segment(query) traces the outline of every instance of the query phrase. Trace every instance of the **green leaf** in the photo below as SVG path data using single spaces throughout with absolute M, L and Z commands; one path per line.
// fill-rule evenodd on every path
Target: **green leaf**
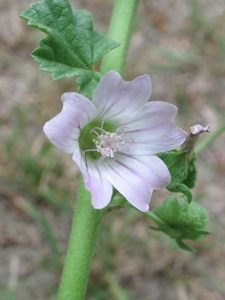
M 197 179 L 197 175 L 196 160 L 196 156 L 197 155 L 193 154 L 191 160 L 189 161 L 188 162 L 187 176 L 186 177 L 184 181 L 183 179 L 183 184 L 184 184 L 189 188 L 193 188 L 195 186 Z
M 172 152 L 161 153 L 158 155 L 164 162 L 167 166 L 170 172 L 171 176 L 171 182 L 167 187 L 168 190 L 172 192 L 180 192 L 184 194 L 188 199 L 189 204 L 190 203 L 192 199 L 192 195 L 190 189 L 194 187 L 196 182 L 197 176 L 196 162 L 196 158 L 193 154 L 193 156 L 190 162 L 188 159 L 188 155 L 187 151 L 177 152 L 179 151 L 170 151 Z
M 190 190 L 186 185 L 182 183 L 179 183 L 175 185 L 171 185 L 171 184 L 167 186 L 167 189 L 172 192 L 176 192 L 175 193 L 179 192 L 183 194 L 187 197 L 188 201 L 188 203 L 191 203 L 192 199 L 192 194 Z
M 32 56 L 40 65 L 40 69 L 52 73 L 53 79 L 59 79 L 65 77 L 80 76 L 83 77 L 77 81 L 83 84 L 80 88 L 81 91 L 85 90 L 84 94 L 90 94 L 90 91 L 86 92 L 91 86 L 95 86 L 94 82 L 97 75 L 88 73 L 93 65 L 104 54 L 119 44 L 111 40 L 105 36 L 93 30 L 93 22 L 92 15 L 87 10 L 80 10 L 73 13 L 68 0 L 42 0 L 44 1 L 31 4 L 29 9 L 21 12 L 20 16 L 28 21 L 28 25 L 39 29 L 49 36 L 40 41 L 40 47 L 36 49 L 32 52 Z M 86 82 L 89 87 L 84 87 Z
M 198 204 L 194 202 L 188 203 L 186 197 L 181 196 L 171 196 L 165 200 L 162 204 L 156 207 L 153 212 L 162 222 L 162 224 L 158 223 L 158 227 L 147 226 L 150 228 L 157 231 L 161 231 L 167 234 L 173 239 L 175 239 L 179 247 L 185 250 L 193 252 L 195 250 L 190 247 L 183 242 L 183 239 L 196 240 L 194 241 L 203 239 L 207 235 L 211 233 L 207 230 L 208 216 L 206 210 Z
M 77 83 L 79 86 L 78 92 L 83 95 L 90 99 L 92 99 L 93 95 L 93 93 L 95 90 L 97 85 L 101 78 L 101 77 L 100 73 L 96 72 L 86 71 L 87 72 L 83 72 L 82 75 L 78 77 L 77 82 Z
M 158 154 L 159 158 L 162 159 L 167 166 L 170 172 L 171 176 L 171 182 L 168 187 L 170 188 L 174 188 L 178 185 L 186 178 L 188 166 L 187 165 L 187 152 L 180 152 L 170 151 L 172 152 L 167 152 Z
M 49 39 L 44 39 L 40 41 L 41 48 L 38 48 L 34 50 L 31 54 L 35 61 L 36 61 L 41 64 L 40 65 L 40 70 L 44 71 L 51 72 L 54 80 L 60 79 L 64 77 L 70 77 L 75 75 L 77 76 L 82 75 L 82 74 L 85 70 L 85 69 L 77 67 L 73 67 L 70 65 L 68 65 L 66 61 L 62 62 L 55 60 L 58 51 L 60 51 L 60 49 L 58 46 L 58 50 L 52 51 L 52 47 L 53 43 L 51 42 L 51 38 L 47 38 Z M 57 43 L 54 43 L 54 48 L 57 49 Z M 49 42 L 50 46 L 48 44 Z
M 191 252 L 195 252 L 195 249 L 185 244 L 182 240 L 178 239 L 177 238 L 176 242 L 179 247 L 184 250 Z
M 87 69 L 91 65 L 92 55 L 92 49 L 91 44 L 93 25 L 91 15 L 83 12 L 85 11 L 79 11 L 74 18 L 72 10 L 68 1 L 54 0 L 44 0 L 44 1 L 32 4 L 28 10 L 23 11 L 20 15 L 24 19 L 29 20 L 28 25 L 35 27 L 46 33 L 48 37 L 41 40 L 41 48 L 36 49 L 32 54 L 40 64 L 43 59 L 53 62 L 58 63 L 57 67 L 61 65 L 69 67 Z M 47 71 L 47 65 L 43 70 Z M 52 72 L 52 63 L 51 68 L 50 72 Z M 40 67 L 42 70 L 42 65 Z M 83 19 L 81 24 L 82 17 Z
M 94 29 L 92 38 L 93 44 L 93 64 L 94 64 L 105 54 L 112 49 L 119 46 L 119 43 L 116 42 L 106 36 L 95 30 Z
M 81 57 L 85 64 L 88 68 L 92 66 L 93 65 L 92 58 L 92 52 L 93 44 L 92 46 L 93 25 L 93 19 L 91 13 L 85 10 L 81 10 L 73 12 L 74 20 L 75 41 L 71 41 L 74 43 L 74 48 L 77 54 Z
M 198 240 L 204 237 L 208 233 L 207 228 L 208 217 L 207 213 L 205 209 L 195 202 L 188 203 L 186 197 L 172 196 L 164 201 L 161 205 L 156 207 L 152 212 L 156 215 L 162 220 L 169 226 L 176 230 L 179 234 L 176 238 L 179 236 L 183 239 L 187 239 Z

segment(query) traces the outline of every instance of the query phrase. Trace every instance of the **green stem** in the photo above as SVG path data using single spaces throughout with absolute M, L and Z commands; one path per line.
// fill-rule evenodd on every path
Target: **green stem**
M 104 213 L 104 210 L 95 210 L 92 206 L 90 193 L 85 188 L 82 179 L 81 181 L 75 213 L 73 221 L 68 250 L 64 267 L 58 299 L 61 300 L 80 300 L 84 299 L 89 272 L 93 254 L 94 252 L 97 236 L 100 223 Z
M 63 273 L 61 283 L 58 300 L 82 300 L 84 299 L 90 268 L 96 242 L 99 226 L 105 210 L 96 210 L 92 207 L 90 194 L 87 190 L 86 191 L 82 180 L 81 182 L 77 202 L 76 209 L 73 221 L 69 244 Z M 109 52 L 103 60 L 101 71 L 104 74 L 113 69 L 123 74 L 127 55 L 133 22 L 136 11 L 138 0 L 115 0 L 115 2 L 109 32 L 110 37 L 121 44 L 118 48 Z
M 123 76 L 127 55 L 128 50 L 130 41 L 131 33 L 138 4 L 138 0 L 114 0 L 114 7 L 110 25 L 108 35 L 109 37 L 119 43 L 120 43 L 120 46 L 112 50 L 104 56 L 101 66 L 101 72 L 103 75 L 111 70 L 114 70 L 118 72 Z
M 202 154 L 200 153 L 208 146 L 212 143 L 221 135 L 225 132 L 225 123 L 220 126 L 222 127 L 220 127 L 215 131 L 209 134 L 208 138 L 205 138 L 197 147 L 196 145 L 195 151 L 196 155 Z
M 147 216 L 150 219 L 156 223 L 160 228 L 164 229 L 165 232 L 171 236 L 175 237 L 176 233 L 176 231 L 175 231 L 171 228 L 163 221 L 156 215 L 152 212 L 150 211 L 146 211 L 148 212 L 143 212 L 143 214 Z M 138 211 L 134 206 L 129 203 L 127 203 L 127 207 L 128 206 Z M 124 198 L 122 197 L 120 197 L 117 199 L 120 200 L 119 198 L 121 198 L 121 200 L 122 202 Z
M 159 228 L 164 229 L 165 233 L 166 231 L 170 236 L 175 238 L 177 234 L 175 230 L 174 230 L 170 227 L 162 220 L 155 214 L 153 212 L 149 211 L 145 212 L 142 213 L 147 216 L 150 219 L 156 223 L 159 227 Z M 123 196 L 119 196 L 114 199 L 114 203 L 117 203 L 117 206 L 115 206 L 115 209 L 117 209 L 120 207 L 124 206 L 125 202 L 127 207 L 128 206 L 135 210 L 139 211 L 138 209 L 133 206 L 133 205 L 126 201 L 126 200 Z
M 165 232 L 171 236 L 171 237 L 175 237 L 176 235 L 176 231 L 171 228 L 164 222 L 158 217 L 153 213 L 149 211 L 147 212 L 142 213 L 144 214 L 149 218 L 153 220 L 161 229 L 164 229 L 164 233 Z

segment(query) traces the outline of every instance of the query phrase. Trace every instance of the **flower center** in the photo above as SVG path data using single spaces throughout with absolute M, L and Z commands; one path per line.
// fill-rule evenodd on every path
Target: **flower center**
M 93 142 L 94 142 L 96 147 L 96 151 L 100 153 L 102 156 L 100 160 L 102 160 L 107 157 L 114 158 L 114 154 L 118 151 L 120 151 L 124 150 L 125 141 L 122 139 L 123 131 L 120 135 L 119 133 L 118 135 L 119 129 L 115 132 L 110 132 L 106 131 L 101 128 L 96 127 L 91 130 L 91 132 L 95 133 L 97 136 L 97 140 L 93 138 Z M 96 130 L 97 130 L 101 131 L 100 132 L 99 134 Z
M 105 158 L 109 158 L 114 159 L 117 152 L 128 152 L 130 148 L 134 143 L 134 141 L 129 139 L 128 140 L 123 137 L 124 133 L 124 126 L 119 126 L 115 124 L 102 121 L 98 120 L 94 120 L 88 124 L 81 130 L 78 142 L 81 150 L 82 154 L 88 157 L 97 163 L 102 162 Z

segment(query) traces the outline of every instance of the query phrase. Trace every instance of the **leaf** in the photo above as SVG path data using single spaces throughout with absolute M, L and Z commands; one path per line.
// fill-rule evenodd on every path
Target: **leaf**
M 36 49 L 32 52 L 32 56 L 40 65 L 40 70 L 51 72 L 54 79 L 59 79 L 65 77 L 69 77 L 82 74 L 82 70 L 87 70 L 92 63 L 92 39 L 93 23 L 91 14 L 86 11 L 78 11 L 74 15 L 68 1 L 59 1 L 45 0 L 40 3 L 33 3 L 30 8 L 21 13 L 22 17 L 29 20 L 28 25 L 38 28 L 48 34 L 48 37 L 41 40 L 40 45 L 41 47 Z
M 40 69 L 52 73 L 53 79 L 59 79 L 64 77 L 79 76 L 87 77 L 87 69 L 90 73 L 93 65 L 100 57 L 113 48 L 120 45 L 105 36 L 93 30 L 93 21 L 91 13 L 85 10 L 74 11 L 73 13 L 68 0 L 42 0 L 44 1 L 31 4 L 29 9 L 21 12 L 20 16 L 28 21 L 28 25 L 39 29 L 47 34 L 48 36 L 40 41 L 40 47 L 36 49 L 32 52 L 32 56 L 40 65 Z M 83 86 L 79 89 L 84 90 L 84 83 L 87 82 L 89 86 L 85 89 L 90 89 L 91 84 L 91 80 L 80 79 L 79 81 L 83 83 Z M 95 78 L 96 74 L 90 75 L 89 73 L 88 78 Z
M 184 181 L 183 180 L 183 184 L 184 184 L 189 188 L 193 188 L 195 185 L 197 180 L 197 176 L 196 159 L 196 155 L 194 154 L 193 153 L 191 161 L 188 162 L 188 166 L 187 175 Z
M 185 244 L 181 239 L 177 239 L 176 242 L 179 247 L 184 250 L 191 252 L 193 252 L 193 253 L 197 251 L 193 248 Z
M 175 152 L 172 151 L 170 152 L 161 153 L 158 155 L 160 159 L 162 159 L 167 166 L 170 172 L 171 176 L 171 182 L 169 185 L 170 187 L 174 187 L 181 183 L 186 177 L 187 175 L 187 152 Z
M 70 77 L 75 75 L 80 76 L 85 69 L 77 67 L 72 67 L 68 65 L 66 61 L 62 62 L 55 60 L 58 50 L 56 50 L 53 52 L 51 47 L 53 43 L 51 43 L 50 38 L 39 41 L 42 48 L 38 48 L 34 50 L 31 54 L 35 61 L 36 61 L 41 64 L 40 65 L 40 70 L 44 71 L 51 72 L 54 80 L 60 79 L 64 77 Z M 55 43 L 54 48 L 57 49 L 57 43 Z M 49 41 L 50 45 L 49 47 L 48 43 Z
M 194 187 L 196 182 L 197 177 L 196 160 L 195 156 L 192 157 L 191 161 L 188 161 L 187 151 L 178 152 L 176 151 L 169 151 L 171 152 L 161 153 L 158 155 L 164 162 L 167 166 L 170 172 L 171 176 L 171 181 L 169 185 L 167 187 L 168 190 L 172 192 L 180 192 L 184 194 L 188 199 L 189 204 L 192 200 L 192 195 L 190 189 Z
M 92 39 L 93 43 L 93 64 L 97 62 L 102 56 L 112 49 L 119 46 L 119 43 L 116 42 L 104 35 L 99 32 L 94 30 L 93 33 Z
M 197 203 L 192 201 L 189 205 L 185 197 L 172 196 L 164 200 L 162 204 L 153 209 L 153 213 L 174 230 L 176 230 L 179 235 L 173 235 L 177 239 L 180 235 L 180 238 L 185 239 L 197 240 L 202 239 L 205 235 L 209 233 L 207 229 L 208 216 L 206 210 Z
M 92 99 L 94 90 L 95 90 L 97 85 L 101 78 L 101 75 L 97 72 L 85 71 L 87 72 L 83 72 L 81 76 L 78 77 L 77 82 L 77 83 L 79 86 L 78 92 L 83 95 L 90 99 Z
M 148 226 L 151 229 L 157 231 L 161 231 L 165 233 L 171 237 L 171 238 L 176 240 L 178 246 L 184 250 L 193 252 L 195 250 L 190 247 L 183 242 L 183 239 L 194 240 L 194 241 L 203 239 L 207 235 L 211 233 L 207 230 L 208 216 L 206 210 L 198 204 L 194 202 L 188 203 L 186 197 L 175 196 L 171 196 L 165 200 L 162 204 L 153 209 L 152 213 L 153 213 L 163 222 L 162 224 L 158 223 L 158 227 Z
M 186 185 L 182 183 L 177 183 L 179 184 L 173 185 L 169 184 L 167 187 L 168 190 L 172 192 L 176 192 L 175 193 L 179 192 L 183 194 L 187 197 L 188 201 L 188 203 L 191 203 L 192 199 L 192 194 L 190 190 Z
M 93 65 L 92 58 L 92 51 L 93 45 L 92 45 L 93 23 L 93 19 L 91 13 L 85 10 L 81 10 L 73 12 L 74 19 L 74 23 L 75 39 L 73 42 L 75 51 L 80 55 L 78 56 L 83 58 L 82 59 L 87 67 L 91 67 Z
M 60 69 L 60 65 L 69 67 L 87 69 L 91 65 L 92 57 L 92 49 L 91 44 L 93 25 L 92 19 L 90 14 L 83 11 L 79 11 L 74 18 L 72 10 L 67 0 L 62 1 L 58 0 L 44 0 L 43 2 L 33 3 L 28 10 L 23 11 L 20 15 L 24 19 L 29 20 L 28 25 L 35 27 L 46 33 L 48 37 L 41 40 L 41 48 L 36 49 L 32 54 L 40 64 L 43 59 L 56 63 L 55 65 Z M 48 71 L 46 64 L 43 70 Z M 52 72 L 52 63 L 49 71 Z M 40 67 L 42 70 L 42 65 Z

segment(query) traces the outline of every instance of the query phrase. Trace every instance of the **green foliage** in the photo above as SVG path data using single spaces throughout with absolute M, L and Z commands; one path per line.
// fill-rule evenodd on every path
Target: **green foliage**
M 186 196 L 188 200 L 189 204 L 190 203 L 192 199 L 192 195 L 189 188 L 193 188 L 195 185 L 197 179 L 196 158 L 194 154 L 191 159 L 190 161 L 188 158 L 188 154 L 186 151 L 180 152 L 176 151 L 172 151 L 170 152 L 162 153 L 158 155 L 165 163 L 167 166 L 170 172 L 171 176 L 171 182 L 167 187 L 168 190 L 172 192 L 180 192 Z
M 177 244 L 183 249 L 189 251 L 193 251 L 193 249 L 183 243 L 182 239 L 196 240 L 200 240 L 209 234 L 207 227 L 208 217 L 207 213 L 205 209 L 195 202 L 188 203 L 186 196 L 171 196 L 165 200 L 162 204 L 154 209 L 153 213 L 164 222 L 164 225 L 159 225 L 159 228 L 149 227 L 152 229 L 165 232 L 167 234 L 172 238 L 176 240 Z
M 187 173 L 186 177 L 183 181 L 183 184 L 187 186 L 187 187 L 191 189 L 192 188 L 195 186 L 197 179 L 197 174 L 196 161 L 196 157 L 194 153 L 190 161 L 188 159 L 187 164 Z
M 100 80 L 101 76 L 100 74 L 96 72 L 84 71 L 83 70 L 82 75 L 77 78 L 77 83 L 79 87 L 78 92 L 83 95 L 91 99 L 93 95 L 93 91 L 94 92 L 97 85 Z
M 107 37 L 94 30 L 93 29 L 93 19 L 91 13 L 85 10 L 80 10 L 73 12 L 71 8 L 68 0 L 43 0 L 42 2 L 32 3 L 29 9 L 22 11 L 20 16 L 28 21 L 28 25 L 39 29 L 49 36 L 40 41 L 40 47 L 34 50 L 31 55 L 40 65 L 40 69 L 52 73 L 53 79 L 60 79 L 64 77 L 78 76 L 77 82 L 80 86 L 79 92 L 91 98 L 92 92 L 101 77 L 99 73 L 91 70 L 92 66 L 106 53 L 119 45 Z

